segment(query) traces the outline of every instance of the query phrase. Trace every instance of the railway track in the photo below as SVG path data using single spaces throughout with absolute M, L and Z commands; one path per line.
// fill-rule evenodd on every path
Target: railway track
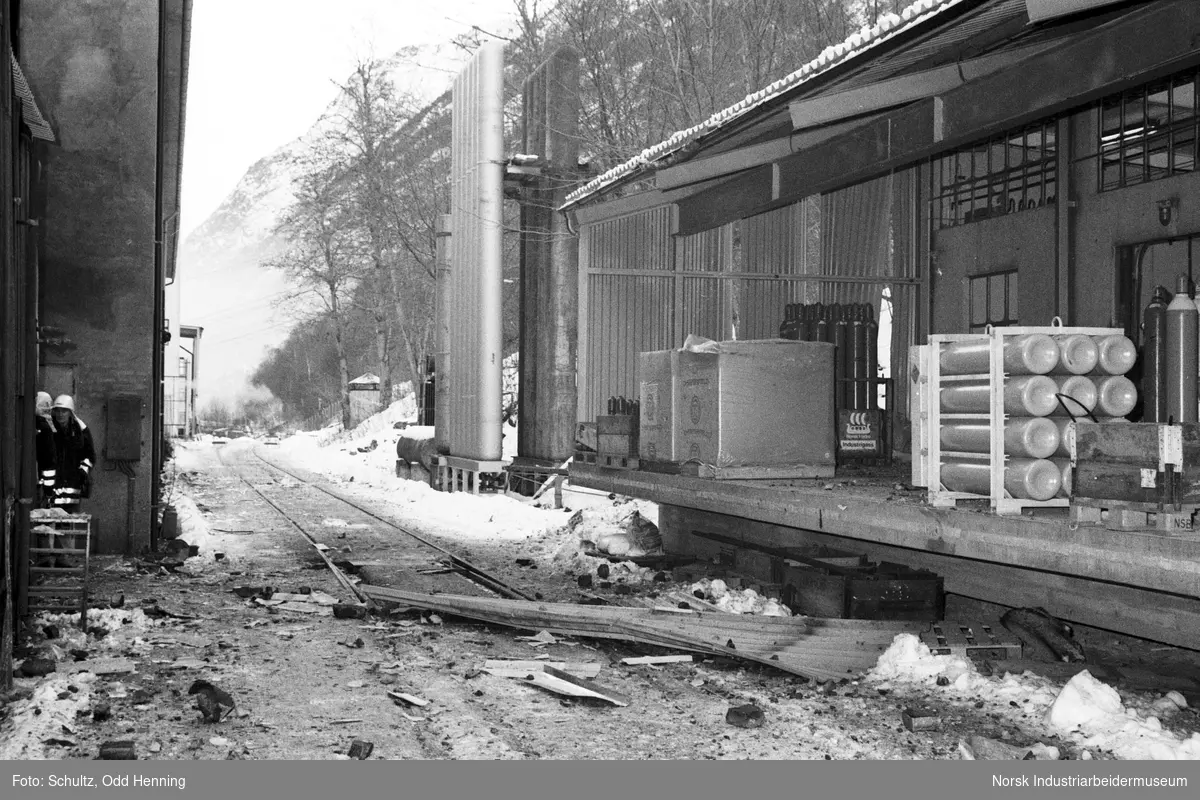
M 493 593 L 509 599 L 534 600 L 530 596 L 508 585 L 495 576 L 453 552 L 359 503 L 327 488 L 289 469 L 267 459 L 255 451 L 249 451 L 258 464 L 287 476 L 306 488 L 319 492 L 407 537 L 418 547 L 434 551 L 456 574 Z M 361 602 L 370 603 L 369 598 L 362 594 L 343 570 L 334 563 L 325 552 L 326 547 L 313 536 L 302 521 L 286 507 L 270 497 L 244 475 L 237 467 L 246 465 L 227 462 L 218 448 L 217 457 L 222 466 L 231 469 L 237 478 L 289 523 L 313 548 L 331 571 L 338 582 Z

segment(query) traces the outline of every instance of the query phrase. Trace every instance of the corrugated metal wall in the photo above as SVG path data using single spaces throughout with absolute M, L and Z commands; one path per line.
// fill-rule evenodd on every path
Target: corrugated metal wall
M 439 381 L 445 381 L 444 408 L 437 408 L 436 421 L 453 456 L 492 462 L 501 458 L 501 287 L 503 123 L 503 46 L 496 42 L 484 45 L 457 77 L 453 87 L 451 228 L 446 317 L 451 335 L 445 364 L 438 364 Z
M 665 206 L 583 226 L 580 263 L 581 311 L 578 419 L 586 422 L 603 412 L 608 396 L 637 396 L 637 353 L 681 347 L 687 335 L 694 334 L 717 340 L 776 338 L 788 303 L 873 303 L 880 321 L 885 317 L 880 303 L 886 285 L 892 302 L 906 311 L 896 316 L 898 340 L 908 341 L 917 294 L 910 249 L 914 224 L 911 175 L 906 172 L 792 205 L 691 236 L 673 236 L 673 207 Z M 901 357 L 907 358 L 907 349 L 896 340 L 880 345 Z M 889 325 L 894 317 L 889 306 L 886 315 Z

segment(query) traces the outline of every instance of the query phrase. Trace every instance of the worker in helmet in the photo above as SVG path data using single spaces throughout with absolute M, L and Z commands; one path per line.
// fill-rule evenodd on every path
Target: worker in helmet
M 51 416 L 55 431 L 56 475 L 53 505 L 70 513 L 78 513 L 81 499 L 89 497 L 92 483 L 91 472 L 96 459 L 92 436 L 88 426 L 75 415 L 75 403 L 70 395 L 61 395 L 54 400 L 51 410 Z
M 39 507 L 49 507 L 53 500 L 53 493 L 56 477 L 56 464 L 55 431 L 51 418 L 52 397 L 46 392 L 40 391 L 36 396 L 35 435 L 35 452 L 39 489 Z

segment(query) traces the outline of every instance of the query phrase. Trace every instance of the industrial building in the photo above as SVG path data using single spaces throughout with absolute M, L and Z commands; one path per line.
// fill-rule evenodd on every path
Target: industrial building
M 859 33 L 778 81 L 573 190 L 560 208 L 579 232 L 577 421 L 585 427 L 611 416 L 610 397 L 640 400 L 642 450 L 571 465 L 573 483 L 659 502 L 666 546 L 735 564 L 798 548 L 836 548 L 933 572 L 945 579 L 945 592 L 1011 606 L 1042 606 L 1071 621 L 1200 649 L 1200 540 L 1190 529 L 1190 457 L 1149 468 L 1151 486 L 1174 473 L 1184 486 L 1152 510 L 1112 494 L 1083 512 L 1065 490 L 1048 503 L 1016 501 L 1002 488 L 976 505 L 941 486 L 919 489 L 929 474 L 928 420 L 929 367 L 914 346 L 1032 329 L 1129 337 L 1145 356 L 1144 312 L 1160 284 L 1174 294 L 1179 274 L 1194 279 L 1192 252 L 1200 227 L 1200 176 L 1196 166 L 1200 8 L 1187 0 L 923 0 Z M 721 343 L 799 338 L 798 329 L 853 320 L 879 327 L 870 364 L 810 369 L 821 380 L 792 382 L 796 407 L 772 405 L 750 385 L 732 381 L 710 436 L 737 438 L 750 420 L 769 439 L 817 429 L 838 449 L 836 477 L 815 450 L 792 460 L 810 470 L 731 470 L 728 452 L 697 458 L 698 450 L 646 453 L 648 384 L 677 394 L 653 396 L 655 408 L 699 415 L 697 400 L 649 379 L 646 354 L 680 349 L 690 334 Z M 874 441 L 865 460 L 853 451 L 846 410 L 873 412 L 856 420 Z M 834 407 L 810 411 L 805 399 L 823 385 L 837 386 Z M 1187 422 L 1138 410 L 1129 416 L 1134 421 Z M 1139 365 L 1128 376 L 1146 396 Z
M 4 345 L 0 353 L 0 463 L 6 511 L 3 520 L 3 593 L 6 643 L 11 644 L 13 619 L 25 609 L 31 508 L 36 494 L 33 442 L 35 393 L 72 394 L 77 412 L 92 432 L 97 456 L 92 493 L 84 509 L 91 517 L 91 550 L 96 553 L 132 553 L 154 545 L 163 436 L 164 288 L 174 279 L 191 0 L 108 0 L 83 5 L 41 0 L 15 0 L 0 7 L 0 34 L 11 52 L 0 74 L 4 126 L 0 126 L 0 192 L 11 198 L 1 217 Z

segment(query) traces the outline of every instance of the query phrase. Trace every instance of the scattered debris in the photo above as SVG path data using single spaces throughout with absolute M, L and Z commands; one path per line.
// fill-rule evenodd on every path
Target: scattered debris
M 111 741 L 100 744 L 98 760 L 137 760 L 135 742 L 130 740 L 122 740 L 118 741 Z
M 231 695 L 205 680 L 196 680 L 188 690 L 188 695 L 197 695 L 196 708 L 200 710 L 206 722 L 213 723 L 219 722 L 236 708 L 236 703 Z
M 109 703 L 103 702 L 99 702 L 92 707 L 92 717 L 94 722 L 100 722 L 108 720 L 111 716 L 111 707 Z
M 368 610 L 365 605 L 336 603 L 332 606 L 333 612 L 333 616 L 338 619 L 366 619 Z
M 389 691 L 386 694 L 395 701 L 400 701 L 412 706 L 423 707 L 428 705 L 429 701 L 414 695 L 401 692 Z
M 542 661 L 520 660 L 486 660 L 483 670 L 498 677 L 523 678 L 532 672 L 541 671 L 547 666 L 566 672 L 577 677 L 586 678 L 595 678 L 599 673 L 602 665 L 595 663 Z
M 537 634 L 532 636 L 520 636 L 514 637 L 516 640 L 529 642 L 532 647 L 540 647 L 552 644 L 557 644 L 560 640 L 547 631 L 543 630 Z
M 1017 637 L 1034 654 L 1040 655 L 1046 660 L 1068 662 L 1087 662 L 1082 646 L 1074 639 L 1073 629 L 1070 625 L 1050 615 L 1044 608 L 1015 608 L 1001 616 L 1001 624 Z
M 732 707 L 726 712 L 726 722 L 732 726 L 749 729 L 762 727 L 765 723 L 765 715 L 759 707 L 753 704 L 745 704 L 740 706 Z
M 941 718 L 938 712 L 921 709 L 906 708 L 902 712 L 901 716 L 904 727 L 910 732 L 939 729 L 941 723 Z
M 349 755 L 351 759 L 364 760 L 368 758 L 373 751 L 374 746 L 372 742 L 361 740 L 354 740 L 349 750 Z
M 29 658 L 22 663 L 18 672 L 23 677 L 41 677 L 56 672 L 57 667 L 55 661 L 51 659 L 39 658 Z
M 332 720 L 329 724 L 338 725 L 360 723 L 364 721 L 362 718 L 347 718 L 345 719 Z
M 629 706 L 630 698 L 613 690 L 599 685 L 589 680 L 576 677 L 566 672 L 544 664 L 543 669 L 525 676 L 525 681 L 539 687 L 565 696 L 593 698 L 603 700 L 617 706 Z
M 965 741 L 959 740 L 958 748 L 960 757 L 966 760 L 1059 760 L 1060 754 L 1058 748 L 1040 743 L 1025 747 L 1016 746 L 985 737 L 974 735 Z
M 623 658 L 621 663 L 628 665 L 653 665 L 671 663 L 691 663 L 695 659 L 690 655 L 671 655 L 667 656 L 648 656 Z
M 81 672 L 90 672 L 96 675 L 122 674 L 134 672 L 136 668 L 136 663 L 128 659 L 112 658 L 99 659 L 69 662 L 63 662 L 61 671 L 68 675 Z

